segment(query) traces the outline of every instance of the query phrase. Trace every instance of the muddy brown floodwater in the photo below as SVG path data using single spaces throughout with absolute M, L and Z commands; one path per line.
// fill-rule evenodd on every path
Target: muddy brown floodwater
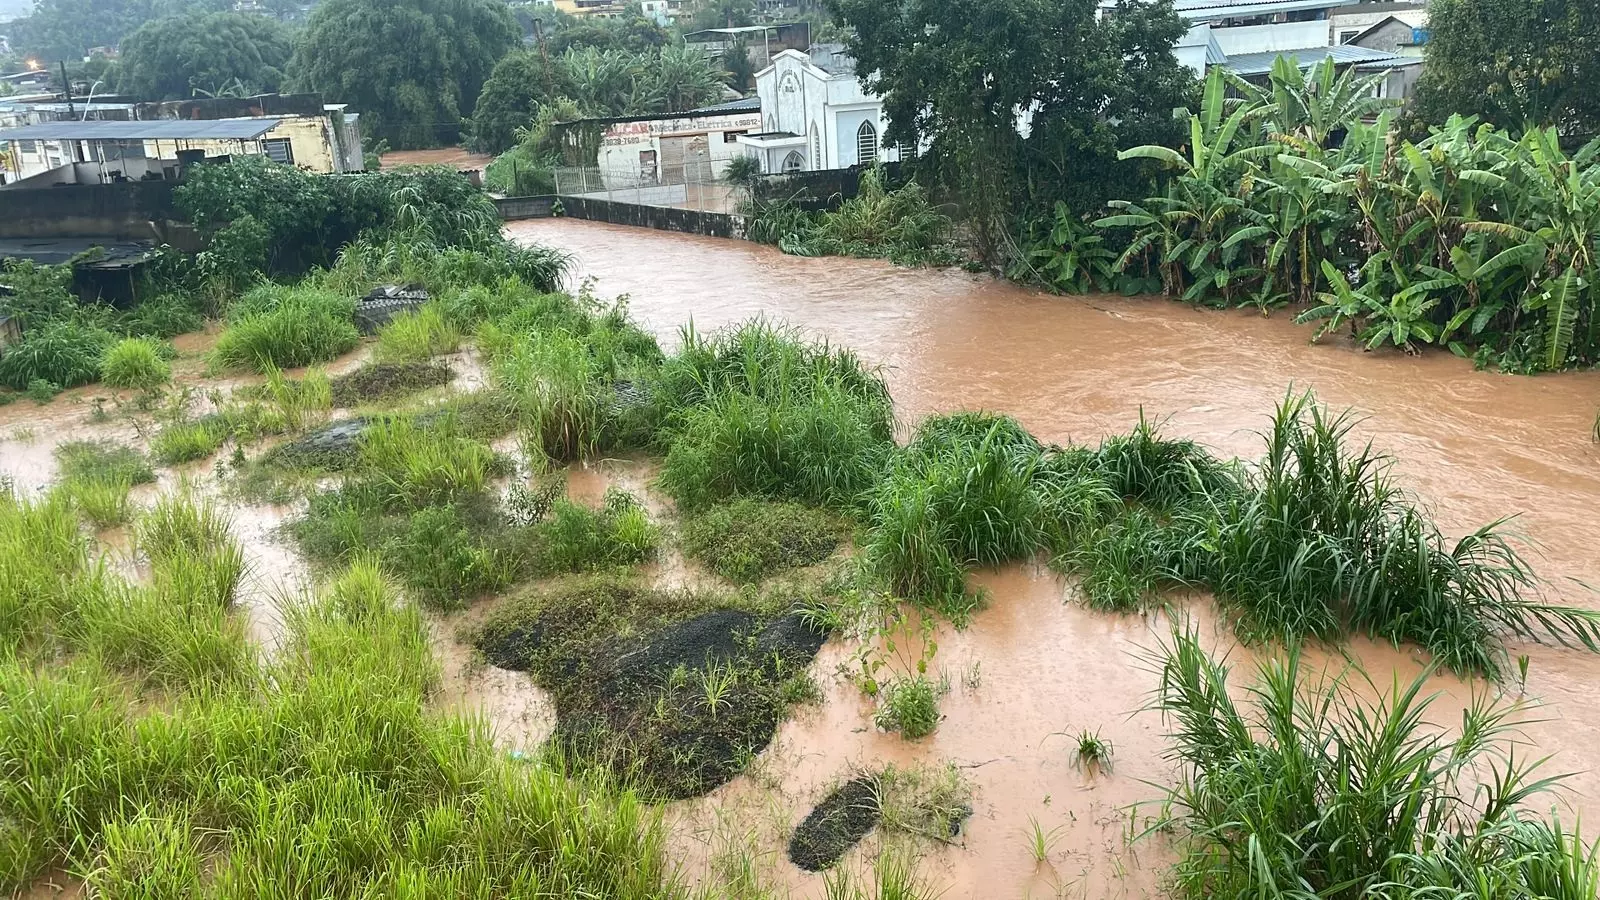
M 1590 437 L 1600 397 L 1600 375 L 1585 373 L 1529 378 L 1481 372 L 1446 354 L 1365 353 L 1341 340 L 1314 347 L 1290 316 L 1198 310 L 1156 299 L 1051 297 L 966 272 L 903 270 L 879 261 L 798 258 L 746 243 L 565 220 L 513 224 L 511 236 L 572 251 L 578 278 L 593 276 L 602 296 L 629 294 L 634 315 L 670 344 L 684 322 L 705 330 L 759 316 L 789 321 L 884 365 L 903 425 L 934 412 L 978 408 L 1012 414 L 1043 440 L 1089 442 L 1131 427 L 1141 410 L 1219 452 L 1254 458 L 1271 407 L 1289 391 L 1310 389 L 1333 408 L 1353 407 L 1364 419 L 1359 432 L 1396 457 L 1398 474 L 1451 535 L 1513 513 L 1554 596 L 1584 607 L 1600 607 L 1600 598 L 1573 580 L 1600 583 L 1600 455 Z M 993 600 L 964 633 L 942 633 L 936 663 L 952 680 L 937 734 L 917 744 L 874 731 L 867 702 L 835 669 L 849 662 L 849 648 L 830 644 L 815 670 L 829 701 L 788 721 L 754 770 L 705 799 L 676 806 L 670 819 L 693 878 L 716 868 L 729 847 L 756 848 L 769 875 L 801 896 L 819 896 L 822 882 L 787 864 L 780 841 L 811 805 L 856 767 L 948 761 L 962 767 L 975 788 L 975 814 L 959 844 L 930 853 L 922 865 L 949 897 L 1136 897 L 1154 893 L 1172 850 L 1157 839 L 1126 846 L 1131 804 L 1154 798 L 1171 774 L 1159 717 L 1140 710 L 1155 682 L 1143 661 L 1171 627 L 1168 622 L 1092 614 L 1070 602 L 1070 587 L 1031 567 L 981 574 Z M 1523 732 L 1556 771 L 1576 773 L 1558 798 L 1563 820 L 1600 820 L 1600 712 L 1591 696 L 1600 679 L 1600 656 L 1548 646 L 1515 644 L 1511 652 L 1531 656 L 1527 695 L 1542 704 Z M 1348 655 L 1382 685 L 1415 677 L 1424 664 L 1418 653 L 1358 640 L 1317 656 L 1336 667 Z M 1098 728 L 1115 745 L 1115 771 L 1090 779 L 1072 768 L 1066 732 Z M 1450 724 L 1480 684 L 1439 675 L 1433 721 Z M 1205 599 L 1184 604 L 1215 649 L 1231 648 Z M 1035 862 L 1025 837 L 1034 822 L 1055 835 L 1047 862 Z M 1254 654 L 1232 647 L 1237 673 Z

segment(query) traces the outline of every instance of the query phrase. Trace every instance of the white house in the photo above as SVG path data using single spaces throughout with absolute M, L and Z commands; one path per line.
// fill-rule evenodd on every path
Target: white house
M 772 64 L 756 74 L 757 92 L 761 102 L 762 130 L 741 136 L 737 141 L 760 161 L 764 174 L 846 168 L 880 161 L 899 161 L 898 149 L 881 145 L 887 124 L 881 99 L 866 93 L 855 72 L 854 60 L 843 53 L 839 45 L 814 45 L 808 54 L 790 49 L 774 55 Z

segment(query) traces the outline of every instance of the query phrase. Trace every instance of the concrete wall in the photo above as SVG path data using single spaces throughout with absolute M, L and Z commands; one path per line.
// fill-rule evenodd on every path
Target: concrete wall
M 493 200 L 502 220 L 510 221 L 535 218 L 550 217 L 554 196 L 536 196 L 534 197 L 515 197 L 497 198 Z
M 573 218 L 661 230 L 728 238 L 742 238 L 744 231 L 743 218 L 725 214 L 639 205 L 575 197 L 561 197 L 564 215 Z
M 172 182 L 134 182 L 125 184 L 83 185 L 58 188 L 24 189 L 0 191 L 0 238 L 55 237 L 92 237 L 125 240 L 150 240 L 162 238 L 175 214 Z

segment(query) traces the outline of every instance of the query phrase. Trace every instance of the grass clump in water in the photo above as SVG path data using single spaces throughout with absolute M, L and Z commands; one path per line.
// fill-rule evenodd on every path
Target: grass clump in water
M 742 584 L 756 583 L 782 571 L 809 566 L 827 560 L 848 533 L 842 522 L 833 514 L 798 504 L 744 498 L 711 507 L 689 519 L 684 525 L 682 540 L 685 552 L 729 580 Z
M 415 363 L 425 361 L 431 357 L 455 352 L 459 349 L 462 338 L 460 330 L 447 317 L 444 310 L 438 303 L 429 302 L 414 312 L 406 312 L 396 316 L 379 331 L 376 352 L 377 360 L 386 363 Z
M 1044 449 L 1013 419 L 974 413 L 931 417 L 923 423 L 911 445 L 894 458 L 872 495 L 871 527 L 865 550 L 868 563 L 893 593 L 960 615 L 970 611 L 977 602 L 966 590 L 965 577 L 969 567 L 992 565 L 1028 556 L 1043 546 L 1047 538 L 1045 497 L 1034 481 Z
M 228 371 L 268 372 L 273 368 L 288 369 L 329 361 L 354 348 L 360 339 L 352 320 L 354 301 L 331 292 L 308 286 L 289 287 L 266 283 L 247 294 L 229 311 L 228 326 L 219 337 L 212 352 L 212 360 L 218 368 Z
M 108 386 L 118 388 L 150 390 L 161 386 L 171 379 L 171 368 L 164 355 L 171 349 L 150 338 L 127 338 L 112 345 L 106 350 L 101 362 L 101 381 Z
M 1181 780 L 1169 795 L 1172 823 L 1180 827 L 1184 842 L 1174 881 L 1178 897 L 1300 895 L 1337 898 L 1465 896 L 1591 898 L 1600 886 L 1600 856 L 1558 823 L 1530 815 L 1525 802 L 1553 788 L 1560 779 L 1536 775 L 1537 763 L 1519 762 L 1512 752 L 1518 707 L 1503 705 L 1480 693 L 1461 717 L 1459 732 L 1445 733 L 1428 723 L 1434 697 L 1424 693 L 1431 670 L 1368 701 L 1368 693 L 1345 677 L 1319 681 L 1304 668 L 1299 652 L 1261 663 L 1240 705 L 1228 691 L 1228 667 L 1206 656 L 1194 634 L 1178 634 L 1161 665 L 1161 686 L 1154 703 L 1174 729 L 1172 758 L 1182 767 Z
M 941 716 L 939 709 L 939 696 L 947 690 L 947 686 L 921 673 L 889 679 L 880 685 L 875 722 L 882 729 L 899 733 L 908 740 L 918 740 L 931 734 L 937 729 Z
M 143 454 L 134 448 L 108 441 L 72 441 L 59 444 L 54 451 L 62 481 L 125 481 L 131 485 L 153 483 L 156 479 L 155 473 Z
M 651 590 L 612 576 L 572 581 L 515 598 L 494 611 L 476 639 L 477 646 L 499 667 L 528 671 L 554 697 L 559 715 L 555 743 L 573 758 L 637 778 L 643 790 L 654 797 L 681 798 L 703 794 L 740 773 L 767 744 L 794 698 L 806 696 L 806 667 L 825 639 L 792 613 L 784 613 L 777 597 L 722 597 Z
M 796 331 L 756 320 L 705 339 L 686 329 L 681 351 L 663 365 L 655 396 L 665 418 L 664 440 L 669 447 L 661 476 L 662 487 L 684 508 L 694 510 L 737 495 L 793 500 L 817 506 L 850 509 L 858 507 L 892 448 L 892 408 L 883 380 L 849 352 L 808 341 Z
M 503 400 L 514 410 L 527 446 L 539 449 L 549 460 L 568 461 L 604 450 L 648 444 L 655 426 L 655 411 L 637 386 L 652 377 L 662 355 L 654 339 L 631 322 L 624 304 L 603 307 L 585 290 L 577 298 L 556 294 L 530 296 L 478 327 L 478 341 Z
M 58 445 L 54 451 L 60 472 L 60 490 L 69 498 L 83 516 L 97 527 L 104 528 L 127 523 L 131 515 L 130 491 L 136 485 L 154 482 L 155 474 L 142 454 L 132 448 L 109 442 L 74 441 Z
M 1193 505 L 1176 517 L 1170 567 L 1178 577 L 1211 587 L 1220 603 L 1238 616 L 1239 631 L 1247 638 L 1298 641 L 1306 637 L 1333 639 L 1353 630 L 1424 647 L 1451 670 L 1500 676 L 1505 662 L 1501 634 L 1554 639 L 1600 650 L 1600 613 L 1524 599 L 1539 588 L 1536 579 L 1505 533 L 1504 521 L 1490 523 L 1452 544 L 1390 479 L 1390 459 L 1350 439 L 1355 420 L 1347 414 L 1333 416 L 1304 394 L 1282 402 L 1265 437 L 1268 452 L 1240 490 Z

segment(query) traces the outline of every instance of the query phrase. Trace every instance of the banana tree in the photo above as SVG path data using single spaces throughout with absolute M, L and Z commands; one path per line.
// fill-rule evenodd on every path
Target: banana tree
M 1228 239 L 1243 227 L 1262 225 L 1260 214 L 1250 209 L 1240 194 L 1248 190 L 1243 186 L 1253 167 L 1251 159 L 1261 157 L 1272 148 L 1255 141 L 1255 107 L 1230 102 L 1226 96 L 1226 82 L 1220 69 L 1214 69 L 1207 80 L 1200 112 L 1189 116 L 1190 136 L 1186 155 L 1167 147 L 1155 145 L 1138 146 L 1119 153 L 1119 159 L 1151 159 L 1175 170 L 1164 195 L 1139 202 L 1113 201 L 1108 205 L 1122 212 L 1094 221 L 1096 228 L 1133 228 L 1133 241 L 1115 264 L 1119 272 L 1151 250 L 1155 250 L 1167 294 L 1190 300 L 1205 300 L 1217 290 L 1226 302 L 1235 294 L 1247 272 L 1236 266 L 1244 247 Z
M 1379 97 L 1379 88 L 1389 75 L 1387 70 L 1362 77 L 1353 66 L 1339 74 L 1331 55 L 1304 71 L 1288 57 L 1278 56 L 1269 77 L 1269 87 L 1257 95 L 1266 105 L 1263 113 L 1273 131 L 1318 149 L 1327 149 L 1335 133 L 1349 128 L 1351 124 L 1374 118 L 1382 111 L 1399 105 L 1396 101 Z
M 1562 151 L 1555 128 L 1547 130 L 1532 129 L 1525 134 L 1515 159 L 1524 195 L 1525 224 L 1478 220 L 1467 223 L 1466 229 L 1493 235 L 1515 245 L 1529 245 L 1539 249 L 1533 277 L 1521 296 L 1521 311 L 1543 313 L 1545 342 L 1540 361 L 1546 370 L 1566 366 L 1580 319 L 1587 322 L 1585 351 L 1594 352 L 1597 325 L 1593 297 L 1597 277 L 1597 243 L 1600 239 L 1600 169 L 1594 164 L 1600 155 L 1600 141 L 1590 143 L 1571 159 Z

